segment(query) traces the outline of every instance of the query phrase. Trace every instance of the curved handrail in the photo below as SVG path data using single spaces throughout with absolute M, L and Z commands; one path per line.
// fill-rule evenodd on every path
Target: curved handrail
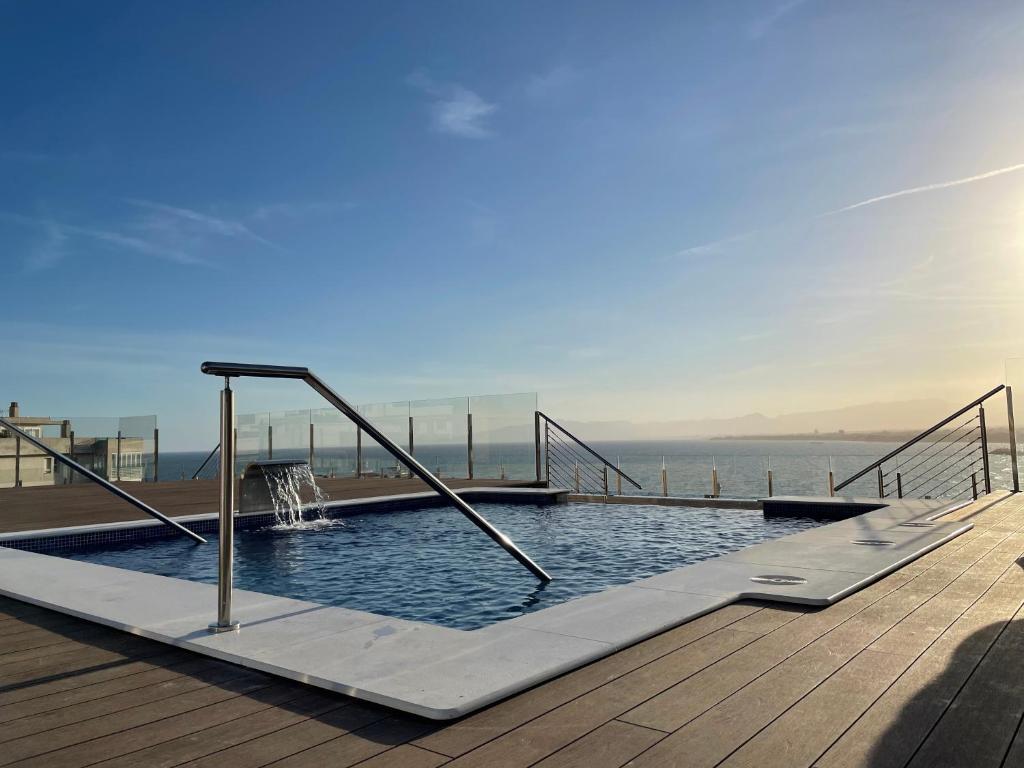
M 35 447 L 127 502 L 149 515 L 193 539 L 198 543 L 207 543 L 202 537 L 151 507 L 143 502 L 80 464 L 65 456 L 3 418 L 0 418 L 0 425 L 15 433 Z
M 542 581 L 550 581 L 552 577 L 523 552 L 504 534 L 492 525 L 413 457 L 384 434 L 309 369 L 304 367 L 275 366 L 217 362 L 204 362 L 200 368 L 204 374 L 228 377 L 251 377 L 301 379 L 356 424 L 375 441 L 387 450 L 437 493 L 448 500 L 452 505 Z
M 574 435 L 557 422 L 539 410 L 536 413 L 548 423 L 553 426 L 572 440 L 578 445 L 595 457 L 607 467 L 614 471 L 638 489 L 642 491 L 642 486 L 616 466 L 599 454 L 589 446 Z

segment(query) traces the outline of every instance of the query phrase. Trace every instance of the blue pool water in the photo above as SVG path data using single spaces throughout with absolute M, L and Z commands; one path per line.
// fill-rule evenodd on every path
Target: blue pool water
M 809 519 L 764 519 L 760 511 L 575 503 L 549 506 L 480 504 L 475 507 L 554 577 L 545 586 L 455 510 L 447 508 L 364 514 L 309 524 L 300 530 L 272 528 L 236 534 L 234 585 L 238 588 L 470 630 L 617 585 L 663 572 L 819 524 Z M 217 543 L 214 535 L 205 547 L 179 538 L 113 545 L 65 554 L 67 558 L 209 583 L 216 582 Z

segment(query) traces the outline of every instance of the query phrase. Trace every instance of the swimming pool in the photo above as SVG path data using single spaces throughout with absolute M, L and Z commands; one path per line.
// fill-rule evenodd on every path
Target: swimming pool
M 573 598 L 657 574 L 820 524 L 805 518 L 765 519 L 759 511 L 729 509 L 571 503 L 546 506 L 482 503 L 475 508 L 553 575 L 553 582 L 541 585 L 454 509 L 441 508 L 365 513 L 307 524 L 300 528 L 271 528 L 237 532 L 235 544 L 235 588 L 438 624 L 457 629 L 474 629 L 560 603 Z M 195 581 L 215 583 L 217 570 L 216 535 L 203 547 L 178 538 L 106 545 L 62 554 L 66 558 Z

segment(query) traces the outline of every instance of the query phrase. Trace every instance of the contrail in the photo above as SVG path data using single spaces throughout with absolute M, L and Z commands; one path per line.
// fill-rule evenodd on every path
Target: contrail
M 919 193 L 949 188 L 979 181 L 1024 169 L 1024 162 L 969 177 L 926 185 L 903 190 L 867 199 L 824 214 L 829 215 L 845 212 L 892 199 Z

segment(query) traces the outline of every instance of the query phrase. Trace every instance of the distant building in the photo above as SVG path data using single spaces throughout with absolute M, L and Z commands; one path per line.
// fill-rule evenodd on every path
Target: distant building
M 18 403 L 13 401 L 8 409 L 7 420 L 48 447 L 70 458 L 108 480 L 142 481 L 145 473 L 144 439 L 135 437 L 96 437 L 74 435 L 70 420 L 20 415 Z M 53 485 L 77 482 L 83 479 L 71 470 L 23 439 L 0 426 L 0 487 L 20 487 Z

